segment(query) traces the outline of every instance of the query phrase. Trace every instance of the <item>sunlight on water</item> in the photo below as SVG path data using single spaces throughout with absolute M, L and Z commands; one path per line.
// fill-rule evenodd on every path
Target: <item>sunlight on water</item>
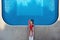
M 5 0 L 5 10 L 7 13 L 11 11 L 13 8 L 14 4 L 14 0 L 13 1 L 11 0 Z
M 43 0 L 36 0 L 36 4 L 39 5 L 41 5 L 43 8 Z
M 41 5 L 41 7 L 48 7 L 50 11 L 54 11 L 55 9 L 55 2 L 54 1 L 56 0 L 36 0 L 36 4 L 39 5 Z
M 17 1 L 17 5 L 28 6 L 28 4 L 32 1 L 30 0 L 15 0 Z
M 49 5 L 49 10 L 54 11 L 55 9 L 55 4 L 54 0 L 52 0 L 50 1 L 48 7 Z
M 13 9 L 14 3 L 16 3 L 18 6 L 20 5 L 24 7 L 25 6 L 27 6 L 28 8 L 29 4 L 33 1 L 31 0 L 15 0 L 17 2 L 13 2 L 15 1 L 13 0 L 14 1 L 10 0 L 5 0 L 5 10 L 7 13 L 11 11 Z M 55 7 L 54 0 L 37 0 L 35 1 L 36 5 L 40 5 L 42 7 L 49 7 L 47 8 L 51 11 L 54 11 L 55 9 Z

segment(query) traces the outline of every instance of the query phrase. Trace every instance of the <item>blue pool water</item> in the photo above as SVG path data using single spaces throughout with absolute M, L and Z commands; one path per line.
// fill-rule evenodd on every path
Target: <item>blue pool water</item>
M 34 21 L 34 24 L 39 25 L 50 25 L 56 22 L 56 21 L 58 17 L 58 0 L 2 0 L 2 7 L 3 5 L 2 10 L 3 8 L 2 13 L 3 20 L 7 23 L 11 25 L 27 25 L 28 24 L 28 20 L 31 19 L 35 20 Z

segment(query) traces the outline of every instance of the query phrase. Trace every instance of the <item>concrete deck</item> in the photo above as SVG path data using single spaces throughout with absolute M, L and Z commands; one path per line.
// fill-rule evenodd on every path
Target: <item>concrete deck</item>
M 60 22 L 55 23 L 57 24 L 51 25 L 51 27 L 49 26 L 46 27 L 42 26 L 38 27 L 40 26 L 35 27 L 35 35 L 34 40 L 60 40 Z M 7 25 L 5 25 L 5 29 L 4 30 L 0 30 L 0 40 L 28 40 L 28 34 L 27 27 L 14 27 Z

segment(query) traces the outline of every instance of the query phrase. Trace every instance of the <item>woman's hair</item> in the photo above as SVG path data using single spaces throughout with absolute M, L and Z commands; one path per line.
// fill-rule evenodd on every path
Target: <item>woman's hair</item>
M 29 20 L 32 21 L 33 25 L 34 24 L 34 20 L 33 19 Z

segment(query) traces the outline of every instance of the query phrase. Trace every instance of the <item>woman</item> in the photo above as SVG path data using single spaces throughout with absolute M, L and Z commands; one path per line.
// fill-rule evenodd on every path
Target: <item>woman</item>
M 32 19 L 28 21 L 29 26 L 28 24 L 29 28 L 29 39 L 32 40 L 33 40 L 34 34 L 34 19 L 33 21 Z

